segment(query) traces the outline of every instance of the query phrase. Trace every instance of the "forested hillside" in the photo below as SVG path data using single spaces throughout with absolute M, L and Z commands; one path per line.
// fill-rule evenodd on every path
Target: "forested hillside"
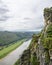
M 11 32 L 3 31 L 5 32 L 1 31 L 0 32 L 0 46 L 2 46 L 10 44 L 15 42 L 21 39 L 26 38 L 31 38 L 33 33 L 34 32 Z

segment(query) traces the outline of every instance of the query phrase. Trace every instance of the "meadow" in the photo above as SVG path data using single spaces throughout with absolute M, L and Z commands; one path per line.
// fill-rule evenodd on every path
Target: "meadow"
M 25 40 L 26 39 L 22 39 L 22 40 L 15 42 L 17 43 L 12 44 L 9 46 L 1 50 L 0 51 L 0 59 L 4 57 L 9 53 L 19 47 Z

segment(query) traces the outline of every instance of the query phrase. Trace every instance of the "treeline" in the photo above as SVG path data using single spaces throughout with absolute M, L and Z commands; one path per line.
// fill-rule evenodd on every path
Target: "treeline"
M 15 42 L 24 38 L 31 38 L 33 33 L 34 32 L 11 32 L 3 31 L 5 32 L 1 31 L 0 32 L 0 46 L 3 46 L 8 45 Z

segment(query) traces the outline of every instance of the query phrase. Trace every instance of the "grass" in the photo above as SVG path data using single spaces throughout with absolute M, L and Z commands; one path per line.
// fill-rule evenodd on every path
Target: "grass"
M 0 59 L 4 57 L 9 53 L 17 48 L 23 43 L 25 39 L 24 39 L 22 40 L 21 40 L 15 43 L 8 47 L 3 49 L 3 50 L 0 51 Z
M 20 65 L 20 60 L 18 59 L 15 63 L 14 65 Z

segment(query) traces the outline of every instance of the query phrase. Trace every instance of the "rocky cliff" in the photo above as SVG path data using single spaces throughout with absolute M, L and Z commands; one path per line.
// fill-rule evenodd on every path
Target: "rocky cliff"
M 18 65 L 52 65 L 52 7 L 50 8 L 45 8 L 44 10 L 44 14 L 45 26 L 42 31 L 38 34 L 34 34 L 32 37 L 32 41 L 31 41 L 30 45 L 27 50 L 25 50 L 20 59 L 20 64 Z

